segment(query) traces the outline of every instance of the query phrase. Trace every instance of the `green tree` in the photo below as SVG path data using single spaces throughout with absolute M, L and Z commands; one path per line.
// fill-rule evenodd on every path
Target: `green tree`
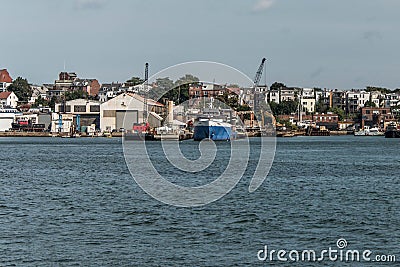
M 271 102 L 269 103 L 271 111 L 272 112 L 274 116 L 281 115 L 289 115 L 293 113 L 296 113 L 298 108 L 298 102 L 296 101 L 291 100 L 287 101 L 284 101 L 278 104 L 274 102 Z
M 18 77 L 18 78 L 14 80 L 10 86 L 8 87 L 8 91 L 14 92 L 17 96 L 20 102 L 25 103 L 27 103 L 30 98 L 32 95 L 33 91 L 30 86 L 27 80 L 21 77 Z
M 131 78 L 130 79 L 126 81 L 126 84 L 129 86 L 135 86 L 143 83 L 145 81 L 139 77 L 133 77 Z
M 87 93 L 82 90 L 75 90 L 73 91 L 69 91 L 65 92 L 65 101 L 75 100 L 76 99 L 87 98 Z
M 189 98 L 189 89 L 190 85 L 195 84 L 199 82 L 199 78 L 190 74 L 186 74 L 186 75 L 176 80 L 174 84 L 175 86 L 174 90 L 170 91 L 171 95 L 174 99 L 174 102 L 177 104 L 187 101 Z
M 231 108 L 237 111 L 240 105 L 239 104 L 239 100 L 237 95 L 233 93 L 230 93 L 226 92 L 222 95 L 220 95 L 216 97 L 216 99 L 222 102 L 227 105 Z
M 379 91 L 379 92 L 383 93 L 387 94 L 385 93 L 389 93 L 393 92 L 389 89 L 380 87 L 372 86 L 367 86 L 366 89 L 367 92 Z
M 45 106 L 49 106 L 49 102 L 45 99 L 40 96 L 38 96 L 38 97 L 35 101 L 35 103 L 31 106 L 34 107 Z
M 321 96 L 316 103 L 316 112 L 320 113 L 324 113 L 327 112 L 328 108 L 325 104 Z
M 148 97 L 155 100 L 160 101 L 160 99 L 166 99 L 172 101 L 176 104 L 178 104 L 188 100 L 189 98 L 189 89 L 190 85 L 198 82 L 199 80 L 198 78 L 190 74 L 186 74 L 186 75 L 180 78 L 174 82 L 168 77 L 162 78 L 157 78 L 155 87 L 148 92 Z
M 54 96 L 50 99 L 49 104 L 50 108 L 54 111 L 55 109 L 55 105 L 57 102 L 57 97 Z
M 278 89 L 286 87 L 287 86 L 283 83 L 279 82 L 275 82 L 270 86 L 270 90 L 278 90 Z
M 367 107 L 376 107 L 376 104 L 373 102 L 369 100 L 365 102 L 364 106 Z
M 345 112 L 344 110 L 337 107 L 333 107 L 329 109 L 328 112 L 331 112 L 337 115 L 338 115 L 338 117 L 339 121 L 343 121 L 345 117 Z
M 176 81 L 175 82 L 175 86 L 186 85 L 199 82 L 199 78 L 190 74 L 186 74 L 186 75 L 180 78 Z

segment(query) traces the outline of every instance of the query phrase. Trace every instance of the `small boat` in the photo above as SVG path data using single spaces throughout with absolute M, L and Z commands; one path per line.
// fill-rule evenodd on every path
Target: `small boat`
M 393 124 L 388 125 L 385 133 L 385 138 L 400 138 L 400 131 L 396 124 L 395 123 L 391 123 Z
M 383 132 L 377 127 L 370 128 L 369 126 L 365 126 L 364 129 L 357 131 L 354 132 L 354 136 L 382 136 L 386 134 Z

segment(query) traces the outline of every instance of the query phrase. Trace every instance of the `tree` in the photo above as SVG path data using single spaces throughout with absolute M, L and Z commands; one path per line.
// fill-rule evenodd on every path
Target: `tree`
M 283 83 L 279 82 L 275 82 L 270 86 L 270 90 L 280 90 L 278 89 L 283 88 L 287 86 Z
M 164 77 L 166 78 L 157 78 L 155 84 L 152 89 L 148 92 L 148 96 L 147 97 L 157 101 L 160 101 L 161 98 L 166 97 L 165 94 L 168 94 L 168 91 L 174 89 L 174 82 L 168 77 Z
M 45 99 L 40 96 L 38 96 L 38 97 L 35 101 L 35 102 L 32 106 L 32 107 L 47 106 L 49 105 L 49 102 Z
M 385 94 L 393 92 L 389 89 L 380 87 L 372 86 L 367 86 L 366 89 L 367 93 L 368 92 L 378 91 Z
M 126 81 L 126 84 L 129 86 L 135 86 L 143 83 L 145 81 L 139 77 L 133 77 L 131 78 L 130 79 Z
M 184 102 L 188 100 L 189 100 L 189 88 L 191 84 L 195 84 L 199 82 L 199 78 L 190 74 L 186 74 L 186 75 L 176 80 L 174 84 L 175 86 L 174 90 L 170 91 L 171 95 L 174 99 L 174 102 L 177 104 Z
M 161 78 L 156 79 L 156 85 L 153 89 L 148 92 L 148 97 L 157 101 L 164 98 L 174 102 L 177 105 L 188 100 L 189 98 L 189 89 L 190 85 L 199 81 L 198 78 L 190 74 L 186 74 L 186 75 L 178 79 L 177 81 L 173 82 L 169 77 Z
M 53 96 L 52 97 L 49 102 L 49 105 L 52 110 L 55 110 L 55 105 L 57 102 L 57 97 Z
M 369 100 L 365 102 L 364 106 L 367 107 L 376 107 L 376 104 L 373 102 Z
M 175 80 L 175 85 L 177 86 L 188 85 L 190 84 L 199 82 L 199 78 L 190 74 L 186 74 L 186 75 L 180 78 L 176 81 Z
M 222 95 L 217 96 L 216 99 L 222 102 L 227 105 L 231 108 L 237 111 L 240 105 L 239 104 L 239 100 L 237 95 L 233 93 L 224 92 L 224 94 Z
M 82 90 L 76 90 L 72 91 L 69 91 L 65 92 L 65 100 L 68 101 L 77 99 L 86 98 L 87 98 L 87 93 Z
M 274 102 L 270 102 L 269 104 L 272 112 L 274 116 L 281 115 L 289 115 L 297 112 L 298 104 L 298 102 L 296 101 L 291 100 L 287 101 L 284 101 L 278 104 Z
M 32 95 L 33 91 L 30 86 L 27 80 L 21 77 L 18 77 L 17 79 L 13 81 L 11 85 L 7 88 L 7 90 L 15 93 L 18 98 L 20 102 L 27 103 L 30 98 Z
M 324 113 L 327 112 L 328 109 L 324 102 L 323 98 L 321 96 L 316 103 L 316 112 L 320 113 Z
M 345 117 L 345 113 L 343 109 L 337 107 L 333 107 L 329 109 L 328 112 L 331 112 L 337 115 L 338 115 L 338 117 L 339 121 L 343 121 Z

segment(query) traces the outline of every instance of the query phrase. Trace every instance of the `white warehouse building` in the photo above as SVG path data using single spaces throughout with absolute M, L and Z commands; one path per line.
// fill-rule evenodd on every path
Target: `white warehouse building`
M 108 101 L 100 105 L 100 128 L 102 132 L 109 132 L 123 128 L 127 130 L 132 130 L 134 124 L 139 124 L 144 122 L 143 116 L 144 110 L 144 98 L 137 94 L 131 93 L 123 93 Z M 149 114 L 149 121 L 150 127 L 157 127 L 161 125 L 162 118 L 159 114 L 164 114 L 164 105 L 148 98 L 147 102 Z

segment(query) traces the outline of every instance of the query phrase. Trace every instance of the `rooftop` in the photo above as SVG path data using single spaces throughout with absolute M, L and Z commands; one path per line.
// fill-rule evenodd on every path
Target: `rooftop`
M 7 99 L 11 94 L 11 92 L 1 92 L 0 95 L 0 99 Z

